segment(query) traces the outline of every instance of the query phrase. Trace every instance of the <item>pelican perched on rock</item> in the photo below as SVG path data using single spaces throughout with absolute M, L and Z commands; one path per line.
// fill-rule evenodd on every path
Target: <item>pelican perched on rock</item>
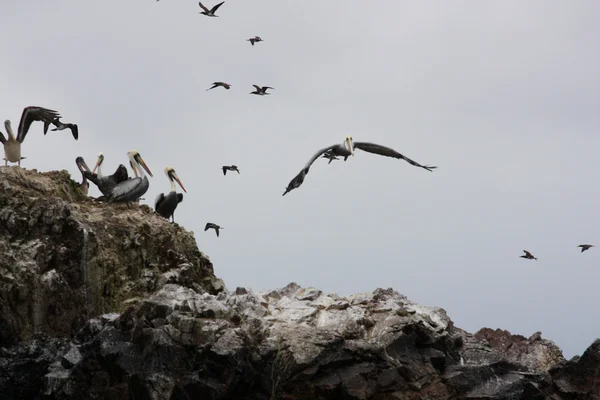
M 272 94 L 265 91 L 268 89 L 270 89 L 274 90 L 274 88 L 266 86 L 261 87 L 257 85 L 252 85 L 257 89 L 254 91 L 249 93 L 252 94 L 259 95 L 261 96 L 268 95 Z
M 94 168 L 91 172 L 84 172 L 84 176 L 95 184 L 104 196 L 106 197 L 110 196 L 117 184 L 126 181 L 128 178 L 128 173 L 126 167 L 122 164 L 119 165 L 116 171 L 112 175 L 104 176 L 101 170 L 104 159 L 104 155 L 101 151 L 98 155 L 96 164 Z
M 206 224 L 205 227 L 204 231 L 206 231 L 209 229 L 214 229 L 216 233 L 216 236 L 219 237 L 219 230 L 224 228 L 216 224 L 210 222 Z
M 259 37 L 260 36 L 255 36 L 254 38 L 250 38 L 246 40 L 250 42 L 253 47 L 256 42 L 260 42 L 264 40 Z
M 76 160 L 76 164 L 78 168 L 82 175 L 82 181 L 78 186 L 81 191 L 87 196 L 88 194 L 89 187 L 89 183 L 86 178 L 85 172 L 90 172 L 89 168 L 82 157 L 77 157 Z
M 108 197 L 108 202 L 135 202 L 144 194 L 145 194 L 149 187 L 149 182 L 144 172 L 144 170 L 152 177 L 153 175 L 138 151 L 132 150 L 127 153 L 130 162 L 134 167 L 134 171 L 138 172 L 140 176 L 123 181 L 116 185 Z
M 352 136 L 347 136 L 345 140 L 340 144 L 331 145 L 316 152 L 297 176 L 292 179 L 283 195 L 300 186 L 303 182 L 305 177 L 311 166 L 321 155 L 326 154 L 325 158 L 336 157 L 343 157 L 345 162 L 349 156 L 355 156 L 354 150 L 359 149 L 371 153 L 404 160 L 414 166 L 422 168 L 431 171 L 438 167 L 432 166 L 422 165 L 404 156 L 393 149 L 377 144 L 366 142 L 354 142 Z
M 175 180 L 177 182 L 184 192 L 187 192 L 177 175 L 173 167 L 168 167 L 164 170 L 170 182 L 171 186 L 171 191 L 165 197 L 164 193 L 160 193 L 155 200 L 155 211 L 168 220 L 171 217 L 174 223 L 174 212 L 178 205 L 183 199 L 183 194 L 176 192 Z
M 204 10 L 199 13 L 210 17 L 218 17 L 215 13 L 220 6 L 224 3 L 224 1 L 214 6 L 210 10 L 206 7 L 200 2 L 199 1 L 199 6 Z
M 60 122 L 60 118 L 57 118 L 57 119 L 51 122 L 45 121 L 44 124 L 44 134 L 46 134 L 49 126 L 51 123 L 57 127 L 52 129 L 50 130 L 52 131 L 60 131 L 66 129 L 70 129 L 73 136 L 77 141 L 78 139 L 78 128 L 77 124 L 69 123 L 64 123 Z
M 4 145 L 5 159 L 5 165 L 8 165 L 8 162 L 17 163 L 20 167 L 20 161 L 26 157 L 21 157 L 21 146 L 29 130 L 32 123 L 36 121 L 42 121 L 46 123 L 51 123 L 60 116 L 57 111 L 37 106 L 28 106 L 23 110 L 18 128 L 17 134 L 15 137 L 10 120 L 6 120 L 4 124 L 7 132 L 8 138 L 6 138 L 0 131 L 0 142 Z
M 222 166 L 222 170 L 224 175 L 226 175 L 227 171 L 238 172 L 236 173 L 240 174 L 240 172 L 237 166 L 236 165 L 233 165 L 229 166 Z

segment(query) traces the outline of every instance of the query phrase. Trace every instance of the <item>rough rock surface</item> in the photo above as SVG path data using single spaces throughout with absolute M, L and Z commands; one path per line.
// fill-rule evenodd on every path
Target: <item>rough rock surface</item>
M 581 356 L 565 361 L 559 348 L 537 332 L 528 338 L 500 330 L 483 329 L 473 335 L 455 327 L 443 309 L 415 304 L 391 288 L 342 297 L 292 283 L 278 290 L 256 293 L 244 287 L 229 292 L 213 274 L 210 262 L 198 251 L 192 235 L 154 215 L 146 206 L 103 206 L 81 196 L 64 172 L 47 174 L 0 168 L 0 321 L 0 398 L 15 399 L 291 399 L 554 399 L 600 399 L 600 339 Z M 112 283 L 108 295 L 103 286 L 108 280 Z

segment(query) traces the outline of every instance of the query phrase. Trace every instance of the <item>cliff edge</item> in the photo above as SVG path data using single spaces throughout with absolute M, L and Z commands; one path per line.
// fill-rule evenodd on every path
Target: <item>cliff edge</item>
M 600 399 L 600 339 L 592 344 L 583 355 L 566 362 L 559 348 L 537 332 L 527 337 L 485 328 L 472 335 L 456 327 L 443 309 L 418 305 L 390 288 L 345 297 L 292 283 L 277 290 L 256 293 L 242 286 L 230 292 L 214 274 L 211 262 L 198 249 L 192 233 L 154 214 L 148 206 L 104 205 L 83 195 L 66 171 L 42 173 L 11 167 L 0 167 L 0 394 L 7 399 L 419 399 Z

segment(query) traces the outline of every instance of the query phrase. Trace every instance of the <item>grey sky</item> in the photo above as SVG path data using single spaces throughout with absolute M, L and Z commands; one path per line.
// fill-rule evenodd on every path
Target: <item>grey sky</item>
M 390 286 L 417 302 L 444 307 L 457 325 L 472 332 L 484 326 L 529 335 L 538 330 L 561 346 L 567 357 L 583 351 L 600 332 L 599 248 L 580 255 L 578 243 L 600 244 L 598 225 L 600 196 L 598 158 L 600 118 L 600 3 L 593 1 L 386 1 L 375 4 L 354 0 L 341 2 L 227 0 L 213 19 L 200 15 L 197 2 L 190 0 L 105 0 L 98 2 L 59 0 L 51 2 L 15 1 L 3 5 L 1 42 L 6 58 L 0 65 L 2 80 L 1 117 L 17 123 L 24 106 L 39 105 L 59 110 L 65 122 L 79 123 L 80 140 L 76 143 L 67 131 L 42 136 L 40 124 L 34 125 L 23 146 L 24 167 L 42 170 L 63 169 L 76 173 L 75 157 L 82 156 L 92 165 L 99 150 L 106 154 L 104 169 L 111 174 L 130 149 L 138 149 L 154 173 L 145 202 L 152 205 L 157 194 L 170 188 L 162 169 L 174 165 L 188 192 L 176 212 L 176 221 L 195 233 L 200 249 L 208 254 L 228 287 L 247 286 L 257 290 L 280 287 L 292 281 L 343 294 Z M 317 149 L 342 141 L 348 133 L 356 140 L 386 144 L 418 162 L 440 166 L 433 174 L 400 161 L 359 152 L 348 163 L 317 161 L 301 187 L 281 198 L 284 188 Z M 249 95 L 253 84 L 274 86 L 273 95 L 264 97 Z M 209 220 L 225 227 L 220 238 L 202 229 Z M 223 177 L 220 166 L 238 164 L 242 174 Z M 214 80 L 230 82 L 232 89 L 206 90 Z M 523 248 L 531 251 L 540 261 L 520 260 Z M 244 40 L 256 34 L 265 40 L 253 47 Z

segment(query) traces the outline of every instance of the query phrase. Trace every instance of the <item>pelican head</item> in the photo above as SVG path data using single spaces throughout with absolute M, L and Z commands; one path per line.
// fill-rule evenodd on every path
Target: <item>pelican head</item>
M 77 157 L 76 160 L 76 164 L 78 168 L 82 173 L 85 171 L 90 172 L 90 170 L 83 158 L 84 157 Z
M 99 152 L 98 155 L 97 161 L 95 166 L 93 170 L 92 169 L 92 173 L 96 173 L 94 172 L 100 167 L 104 160 L 104 156 L 102 152 Z
M 152 177 L 153 177 L 153 175 L 149 169 L 145 162 L 141 156 L 138 151 L 134 150 L 127 152 L 129 158 L 131 162 L 135 162 L 136 163 L 140 166 Z M 141 173 L 141 168 L 140 171 Z
M 11 125 L 11 121 L 7 119 L 7 120 L 4 121 L 4 125 L 8 135 L 10 136 L 14 136 L 14 134 Z
M 352 136 L 348 135 L 345 140 L 344 143 L 344 144 L 349 152 L 350 150 L 351 155 L 354 156 L 355 156 Z
M 187 193 L 187 191 L 181 182 L 179 178 L 176 173 L 174 168 L 170 166 L 167 166 L 164 171 L 170 181 L 171 181 L 172 185 L 172 190 L 175 191 L 175 186 L 173 182 L 176 181 L 182 189 L 183 191 Z

